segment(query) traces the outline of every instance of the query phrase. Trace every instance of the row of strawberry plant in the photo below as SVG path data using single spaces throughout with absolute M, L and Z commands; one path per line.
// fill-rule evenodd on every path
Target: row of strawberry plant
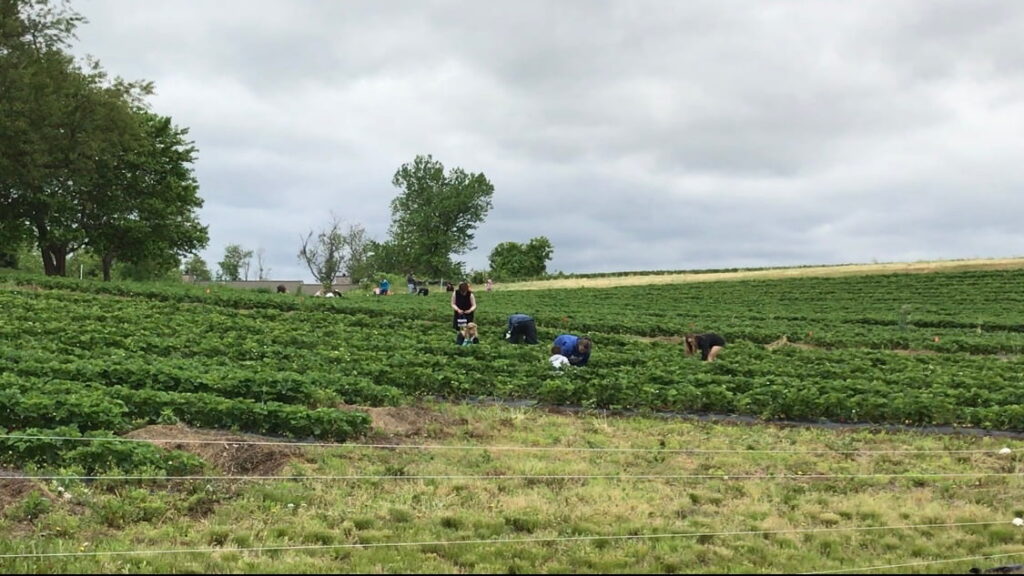
M 799 278 L 780 280 L 751 280 L 705 284 L 661 285 L 623 288 L 481 293 L 477 299 L 495 303 L 499 307 L 518 302 L 551 307 L 562 314 L 585 313 L 586 307 L 620 316 L 624 305 L 628 305 L 631 311 L 656 315 L 675 310 L 693 311 L 698 318 L 714 310 L 736 311 L 747 317 L 752 312 L 782 318 L 822 317 L 840 321 L 897 322 L 900 311 L 909 307 L 920 326 L 972 328 L 979 325 L 1006 330 L 1016 330 L 1024 321 L 1015 290 L 1024 279 L 1024 270 L 1000 271 L 945 272 L 926 274 L 899 274 L 836 278 Z M 445 310 L 446 296 L 423 298 L 402 296 L 393 298 L 371 298 L 355 296 L 339 299 L 318 299 L 256 293 L 215 287 L 210 294 L 191 286 L 175 287 L 102 283 L 25 277 L 20 280 L 34 285 L 41 283 L 55 290 L 131 296 L 166 302 L 188 302 L 234 309 L 258 308 L 285 311 L 312 310 L 345 314 L 359 312 L 371 317 L 397 316 L 404 318 L 422 317 L 419 313 L 439 305 Z M 998 309 L 992 306 L 993 301 L 1003 304 Z
M 538 380 L 550 385 L 545 376 L 517 366 L 514 360 L 507 369 L 502 365 L 507 347 L 480 347 L 467 354 L 450 347 L 439 348 L 433 347 L 407 333 L 394 331 L 380 334 L 364 332 L 343 341 L 353 348 L 346 353 L 351 361 L 353 374 L 371 378 L 377 383 L 400 387 L 409 393 L 453 396 L 477 394 L 508 394 L 525 395 Z M 677 409 L 737 411 L 786 414 L 802 417 L 820 411 L 774 404 L 760 412 L 755 412 L 755 404 L 749 400 L 735 401 L 737 385 L 757 382 L 760 387 L 773 387 L 771 378 L 762 383 L 758 375 L 770 374 L 776 381 L 798 382 L 803 389 L 808 376 L 804 374 L 787 375 L 790 365 L 806 370 L 811 354 L 800 352 L 798 356 L 782 363 L 752 361 L 748 358 L 739 358 L 739 362 L 715 365 L 752 367 L 756 373 L 747 377 L 732 376 L 729 386 L 701 385 L 709 391 L 691 406 L 680 403 L 670 407 Z M 597 334 L 599 345 L 606 343 L 601 353 L 604 359 L 593 363 L 593 372 L 610 382 L 657 380 L 671 386 L 687 384 L 686 372 L 677 348 L 672 350 L 662 366 L 647 361 L 637 366 L 637 358 L 650 355 L 638 342 L 635 346 L 627 340 L 616 342 L 611 335 Z M 596 386 L 595 391 L 575 383 L 576 396 L 572 400 L 591 405 L 617 405 L 607 386 Z M 830 359 L 840 370 L 824 377 L 846 383 L 852 373 L 863 382 L 867 373 L 861 364 L 845 365 L 849 361 L 837 355 Z M 904 419 L 923 419 L 932 424 L 937 417 L 930 414 L 912 414 L 916 411 L 929 409 L 906 405 Z M 906 384 L 908 377 L 917 378 L 908 366 L 892 366 L 887 370 Z M 896 419 L 900 414 L 890 411 L 881 412 L 862 409 L 860 418 Z M 992 374 L 960 370 L 976 389 L 979 381 L 991 381 Z M 825 412 L 831 417 L 853 418 L 855 409 L 846 407 Z M 311 370 L 326 372 L 338 368 L 309 357 Z M 879 390 L 888 386 L 888 376 L 877 376 Z M 636 398 L 626 403 L 632 406 L 649 405 L 643 398 Z M 621 362 L 616 360 L 615 346 L 626 352 Z M 337 336 L 341 338 L 350 327 L 339 327 Z M 390 351 L 380 352 L 376 349 L 386 342 Z M 675 374 L 676 382 L 666 380 L 666 374 Z M 843 393 L 827 392 L 833 398 L 841 398 Z M 992 400 L 996 406 L 1007 404 L 998 398 Z M 627 400 L 631 390 L 622 388 Z M 958 358 L 955 362 L 962 365 L 966 360 Z M 551 385 L 545 389 L 554 390 L 559 386 Z M 933 387 L 944 383 L 930 382 Z
M 65 426 L 51 429 L 39 428 L 29 428 L 18 430 L 0 429 L 0 465 L 11 466 L 47 471 L 58 471 L 89 475 L 97 475 L 116 471 L 132 474 L 178 476 L 199 473 L 206 465 L 198 456 L 178 450 L 169 450 L 147 443 L 125 442 L 107 431 L 81 433 L 76 426 Z
M 310 410 L 304 407 L 272 402 L 261 403 L 245 399 L 229 399 L 202 393 L 180 393 L 151 390 L 133 390 L 118 386 L 105 386 L 88 383 L 3 375 L 0 380 L 0 420 L 15 429 L 61 425 L 74 425 L 82 429 L 123 432 L 144 424 L 153 424 L 171 419 L 201 427 L 234 429 L 245 432 L 334 441 L 343 441 L 367 432 L 371 421 L 366 413 L 325 408 Z
M 355 375 L 340 375 L 323 370 L 302 374 L 289 370 L 267 370 L 257 366 L 237 366 L 174 358 L 155 359 L 141 355 L 107 356 L 103 358 L 74 358 L 43 351 L 21 351 L 0 344 L 0 370 L 17 375 L 96 383 L 106 386 L 121 386 L 133 389 L 148 389 L 186 393 L 200 392 L 230 398 L 242 398 L 262 402 L 269 401 L 313 407 L 331 407 L 341 404 L 396 405 L 402 401 L 404 394 L 395 387 L 376 384 L 366 377 Z
M 908 322 L 898 318 L 901 298 L 896 298 L 882 317 L 866 315 L 862 310 L 855 316 L 826 307 L 814 313 L 806 300 L 773 313 L 772 306 L 741 310 L 742 305 L 759 300 L 748 295 L 735 302 L 708 305 L 699 294 L 671 287 L 641 287 L 598 291 L 549 291 L 538 301 L 534 292 L 513 292 L 479 295 L 490 300 L 478 316 L 478 323 L 499 332 L 508 313 L 525 310 L 532 312 L 541 326 L 551 331 L 623 333 L 647 336 L 675 336 L 688 331 L 710 329 L 730 334 L 731 338 L 766 343 L 785 335 L 789 340 L 830 347 L 868 347 L 882 349 L 925 349 L 943 352 L 1000 353 L 1017 354 L 1024 348 L 1024 336 L 1018 332 L 1024 324 L 1011 320 L 985 324 L 963 318 L 953 320 L 934 317 L 935 312 L 915 312 Z M 357 299 L 323 307 L 302 307 L 294 303 L 297 329 L 312 317 L 330 318 L 352 330 L 362 330 L 402 322 L 444 321 L 449 309 L 441 301 L 411 297 Z M 189 323 L 194 331 L 234 315 L 234 325 L 258 332 L 261 324 L 276 323 L 284 317 L 267 294 L 250 301 L 252 313 L 239 314 L 224 305 L 234 300 L 204 295 L 205 302 L 192 312 L 209 320 Z M 64 346 L 93 347 L 119 343 L 153 352 L 176 346 L 169 327 L 139 334 L 125 334 L 112 329 L 97 333 L 70 334 Z M 88 294 L 74 296 L 92 300 L 91 308 L 73 298 L 63 305 L 74 306 L 80 319 L 105 317 L 107 327 L 116 328 L 114 321 L 138 310 L 140 301 L 127 300 L 123 306 L 114 305 L 110 298 Z M 287 348 L 277 345 L 252 347 L 236 346 L 233 342 L 210 340 L 199 353 L 238 360 L 255 359 Z M 60 305 L 45 299 L 68 300 L 61 294 L 32 293 L 34 298 L 43 299 L 45 305 Z M 48 335 L 66 329 L 66 325 L 48 327 Z M 880 298 L 872 293 L 860 301 L 875 302 Z M 621 311 L 628 301 L 631 313 L 624 316 Z M 275 306 L 259 307 L 258 302 L 268 302 Z M 175 330 L 188 330 L 188 326 L 178 325 Z M 289 338 L 279 332 L 275 338 Z M 161 300 L 153 305 L 168 306 Z

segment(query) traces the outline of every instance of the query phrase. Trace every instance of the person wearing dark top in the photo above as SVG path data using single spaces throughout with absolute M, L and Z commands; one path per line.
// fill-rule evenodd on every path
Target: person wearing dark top
M 505 337 L 509 343 L 516 344 L 524 342 L 528 344 L 538 344 L 536 325 L 535 321 L 532 317 L 519 313 L 511 315 L 508 319 L 508 328 Z
M 589 360 L 592 346 L 592 342 L 589 337 L 564 334 L 555 338 L 552 346 L 561 349 L 561 354 L 566 357 L 572 366 L 585 366 Z
M 719 353 L 726 345 L 724 338 L 717 334 L 711 333 L 703 334 L 687 334 L 684 338 L 685 355 L 692 355 L 700 349 L 702 361 L 706 361 L 713 362 Z
M 451 305 L 454 312 L 453 321 L 453 329 L 460 330 L 461 326 L 474 321 L 474 314 L 476 307 L 475 295 L 471 291 L 467 282 L 463 282 L 459 284 L 458 290 L 452 292 Z
M 417 282 L 413 273 L 410 270 L 407 274 L 406 283 L 407 281 L 407 289 L 409 294 L 416 294 L 417 290 Z

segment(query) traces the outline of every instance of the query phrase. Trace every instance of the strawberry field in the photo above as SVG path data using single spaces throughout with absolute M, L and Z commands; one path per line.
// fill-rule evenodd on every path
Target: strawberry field
M 188 286 L 164 287 L 5 276 L 0 280 L 0 424 L 7 434 L 38 437 L 0 439 L 0 465 L 130 471 L 144 469 L 177 475 L 202 466 L 190 454 L 162 451 L 146 444 L 118 446 L 67 440 L 79 436 L 115 436 L 149 424 L 172 422 L 291 438 L 341 442 L 368 432 L 370 417 L 352 406 L 398 405 L 419 397 L 527 399 L 545 403 L 597 408 L 747 415 L 768 420 L 829 421 L 924 426 L 941 425 L 1024 431 L 1024 291 L 1024 270 L 698 283 L 619 288 L 477 292 L 480 345 L 455 347 L 447 294 L 375 296 L 358 293 L 327 299 Z M 547 362 L 549 342 L 562 331 L 592 336 L 595 348 L 588 366 L 556 371 Z M 684 356 L 677 337 L 691 331 L 714 331 L 727 338 L 728 347 L 714 364 Z M 507 316 L 518 311 L 536 317 L 541 346 L 512 346 L 502 340 Z

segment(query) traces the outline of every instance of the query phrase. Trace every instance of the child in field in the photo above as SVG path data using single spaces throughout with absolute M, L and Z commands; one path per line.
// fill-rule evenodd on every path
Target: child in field
M 551 350 L 551 354 L 549 361 L 554 368 L 560 368 L 564 366 L 570 365 L 569 359 L 563 355 L 559 346 L 553 345 Z
M 456 345 L 465 346 L 472 344 L 478 344 L 479 342 L 477 325 L 471 321 L 463 326 L 456 338 Z

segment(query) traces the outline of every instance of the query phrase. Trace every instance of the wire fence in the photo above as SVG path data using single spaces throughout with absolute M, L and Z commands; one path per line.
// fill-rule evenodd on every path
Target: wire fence
M 158 438 L 148 439 L 113 437 L 78 437 L 4 434 L 0 439 L 93 442 L 116 442 L 162 444 L 217 444 L 241 446 L 305 447 L 349 449 L 420 450 L 516 451 L 537 452 L 562 452 L 696 454 L 717 454 L 820 455 L 824 454 L 849 455 L 971 454 L 1012 455 L 1014 451 L 1007 447 L 996 449 L 952 449 L 930 450 L 907 449 L 871 450 L 834 450 L 828 449 L 806 450 L 750 449 L 702 449 L 657 447 L 649 448 L 627 447 L 590 447 L 479 445 L 379 444 L 285 441 L 256 441 L 221 439 Z
M 168 554 L 200 554 L 229 551 L 241 553 L 258 553 L 276 551 L 318 551 L 357 548 L 362 549 L 400 547 L 542 543 L 641 540 L 680 538 L 751 536 L 851 532 L 973 527 L 1005 525 L 1006 521 L 950 523 L 884 526 L 815 528 L 800 528 L 777 530 L 745 530 L 625 535 L 599 535 L 486 539 L 443 540 L 421 541 L 272 546 L 227 548 L 221 547 L 146 550 L 142 549 L 100 551 L 42 552 L 0 554 L 0 559 L 27 558 L 157 555 Z
M 814 473 L 744 474 L 712 473 L 702 474 L 350 474 L 326 475 L 68 475 L 64 474 L 0 476 L 0 480 L 49 481 L 73 480 L 92 481 L 335 481 L 341 482 L 392 481 L 586 481 L 597 480 L 620 481 L 683 481 L 687 480 L 748 481 L 837 480 L 915 478 L 949 479 L 1024 478 L 1020 472 L 913 472 L 892 473 L 826 474 Z M 230 548 L 222 547 L 51 552 L 32 552 L 0 554 L 0 560 L 200 554 L 231 552 L 256 554 L 279 551 L 312 551 L 409 547 L 479 545 L 484 546 L 539 543 L 603 541 L 635 541 L 680 538 L 765 536 L 771 535 L 910 530 L 1006 526 L 1007 520 L 998 521 L 867 526 L 800 528 L 777 530 L 742 530 L 620 535 L 602 535 L 356 543 L 312 545 L 277 545 Z M 41 436 L 5 434 L 0 439 L 90 442 L 115 442 L 183 445 L 188 444 L 205 445 L 323 448 L 351 450 L 486 451 L 558 453 L 625 453 L 713 455 L 838 455 L 843 456 L 908 455 L 975 455 L 1008 456 L 1015 454 L 1010 448 L 921 450 L 915 449 L 859 450 L 702 449 L 654 447 L 497 446 L 426 444 L 371 444 L 180 438 L 152 439 Z M 996 559 L 1024 555 L 1024 551 L 1010 553 L 837 569 L 808 573 L 819 574 L 891 570 L 902 568 Z M 1024 527 L 1024 519 L 1013 518 L 1012 526 Z

